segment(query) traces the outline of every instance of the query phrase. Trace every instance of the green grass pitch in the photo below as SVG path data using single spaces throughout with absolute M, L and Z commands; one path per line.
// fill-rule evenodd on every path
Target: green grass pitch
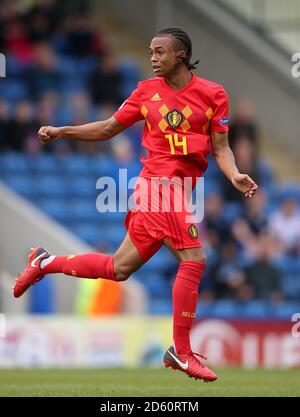
M 167 369 L 146 369 L 63 369 L 25 370 L 21 369 L 5 370 L 0 370 L 0 397 L 9 396 L 34 397 L 41 396 L 62 396 L 127 397 L 158 397 L 163 396 L 180 398 L 189 396 L 196 397 L 215 396 L 219 397 L 226 396 L 300 396 L 300 370 L 244 370 L 236 368 L 218 369 L 217 373 L 219 378 L 216 382 L 208 383 L 193 380 L 180 372 Z

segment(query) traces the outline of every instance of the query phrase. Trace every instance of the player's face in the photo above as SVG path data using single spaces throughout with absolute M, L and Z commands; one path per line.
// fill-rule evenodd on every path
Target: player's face
M 153 70 L 156 76 L 167 77 L 171 75 L 176 69 L 178 65 L 178 63 L 182 61 L 179 57 L 181 55 L 182 51 L 181 52 L 175 49 L 174 44 L 174 40 L 169 35 L 164 37 L 157 37 L 153 38 L 150 47 L 151 62 Z

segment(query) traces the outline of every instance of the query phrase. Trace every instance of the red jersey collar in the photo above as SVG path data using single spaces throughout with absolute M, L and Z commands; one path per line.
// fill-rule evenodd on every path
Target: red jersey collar
M 182 88 L 178 90 L 176 90 L 169 85 L 166 81 L 164 77 L 161 77 L 161 80 L 164 86 L 170 90 L 174 93 L 176 94 L 181 93 L 190 87 L 194 82 L 196 78 L 194 74 L 195 73 L 192 73 L 192 77 L 190 81 L 187 85 Z

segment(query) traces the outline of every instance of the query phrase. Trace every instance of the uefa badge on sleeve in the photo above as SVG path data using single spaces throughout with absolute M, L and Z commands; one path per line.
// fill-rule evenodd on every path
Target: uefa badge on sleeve
M 221 126 L 227 126 L 229 123 L 229 119 L 228 117 L 225 117 L 218 119 L 218 124 Z

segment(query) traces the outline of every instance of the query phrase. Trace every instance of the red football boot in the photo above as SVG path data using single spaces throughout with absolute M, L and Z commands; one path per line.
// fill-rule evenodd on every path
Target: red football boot
M 26 266 L 25 270 L 19 274 L 14 287 L 13 286 L 14 295 L 16 298 L 21 296 L 28 288 L 36 283 L 41 280 L 45 276 L 40 267 L 41 260 L 48 258 L 50 256 L 49 252 L 45 249 L 41 247 L 35 247 L 37 248 L 32 248 L 32 250 L 28 257 L 29 261 Z
M 196 379 L 201 379 L 207 382 L 211 382 L 216 380 L 217 378 L 216 374 L 207 367 L 198 359 L 195 357 L 198 356 L 206 361 L 206 357 L 197 353 L 192 352 L 185 354 L 177 354 L 173 346 L 171 346 L 167 351 L 164 356 L 163 360 L 166 367 L 169 367 L 175 370 L 179 370 Z

